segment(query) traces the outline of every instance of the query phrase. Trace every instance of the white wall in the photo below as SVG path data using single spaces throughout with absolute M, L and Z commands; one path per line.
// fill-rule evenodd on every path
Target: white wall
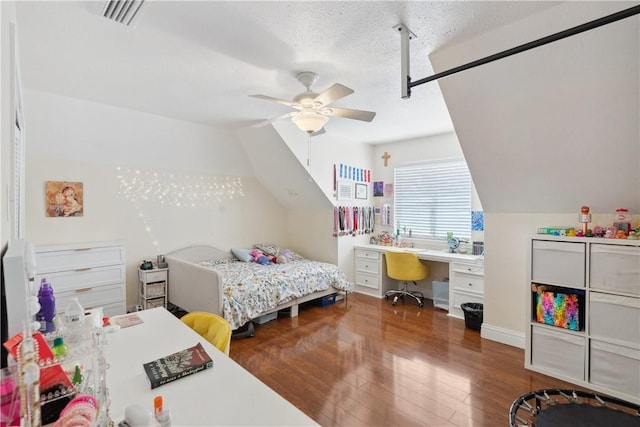
M 636 16 L 559 41 L 438 80 L 485 211 L 485 298 L 483 336 L 520 346 L 524 343 L 526 272 L 526 238 L 540 226 L 579 226 L 577 215 L 582 205 L 589 205 L 593 213 L 593 225 L 610 225 L 616 208 L 626 207 L 633 213 L 640 211 L 640 142 L 639 50 L 640 19 Z M 561 2 L 556 6 L 536 15 L 429 55 L 434 69 L 439 72 L 566 29 L 635 5 L 628 2 Z
M 25 114 L 32 125 L 27 140 L 27 239 L 37 244 L 80 242 L 123 239 L 127 249 L 127 301 L 129 305 L 137 302 L 137 267 L 141 261 L 186 245 L 208 243 L 223 249 L 251 245 L 260 241 L 280 242 L 286 232 L 285 211 L 254 177 L 238 141 L 232 134 L 208 127 L 35 91 L 25 91 Z M 231 200 L 199 202 L 194 206 L 178 206 L 151 200 L 133 202 L 123 196 L 119 176 L 127 169 L 159 174 L 160 185 L 183 184 L 196 178 L 211 179 L 239 178 L 242 182 L 244 197 Z M 84 183 L 84 216 L 73 218 L 46 218 L 44 187 L 46 181 L 71 181 Z M 148 188 L 157 188 L 149 182 Z
M 14 53 L 15 27 L 15 2 L 0 2 L 0 124 L 0 141 L 1 145 L 0 154 L 1 169 L 0 176 L 1 211 L 0 216 L 0 252 L 4 253 L 8 242 L 12 235 L 11 224 L 8 213 L 9 197 L 9 187 L 13 182 L 10 178 L 12 169 L 11 150 L 13 142 L 13 132 L 15 116 L 14 91 L 14 77 L 15 57 Z

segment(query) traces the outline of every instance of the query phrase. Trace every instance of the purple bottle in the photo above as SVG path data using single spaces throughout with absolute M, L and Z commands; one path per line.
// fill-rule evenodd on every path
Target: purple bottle
M 45 277 L 41 281 L 41 286 L 38 293 L 38 297 L 41 308 L 37 314 L 36 319 L 40 324 L 39 332 L 52 332 L 56 330 L 54 319 L 56 314 L 55 299 L 53 289 L 46 279 Z

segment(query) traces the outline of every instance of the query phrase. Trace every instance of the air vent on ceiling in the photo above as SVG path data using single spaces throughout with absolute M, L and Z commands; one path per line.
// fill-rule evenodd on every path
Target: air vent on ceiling
M 102 16 L 115 22 L 129 26 L 133 24 L 136 16 L 140 15 L 140 11 L 145 0 L 111 0 L 106 1 L 102 12 Z

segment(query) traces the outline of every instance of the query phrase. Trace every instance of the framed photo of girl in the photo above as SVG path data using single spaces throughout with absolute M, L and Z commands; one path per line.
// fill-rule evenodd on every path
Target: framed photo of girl
M 83 182 L 47 181 L 45 190 L 46 196 L 46 217 L 79 217 L 83 216 Z

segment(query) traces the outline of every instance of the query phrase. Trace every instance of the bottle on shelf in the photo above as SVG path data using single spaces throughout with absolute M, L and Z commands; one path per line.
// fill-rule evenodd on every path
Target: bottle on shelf
M 84 310 L 81 304 L 79 303 L 78 298 L 72 298 L 68 305 L 66 307 L 64 315 L 64 324 L 68 331 L 68 340 L 69 344 L 74 344 L 82 341 L 83 337 L 85 315 L 84 314 Z
M 46 278 L 42 278 L 40 288 L 38 294 L 38 301 L 40 305 L 40 309 L 36 315 L 36 319 L 40 324 L 39 331 L 45 333 L 56 331 L 55 318 L 56 314 L 55 299 L 53 289 Z

